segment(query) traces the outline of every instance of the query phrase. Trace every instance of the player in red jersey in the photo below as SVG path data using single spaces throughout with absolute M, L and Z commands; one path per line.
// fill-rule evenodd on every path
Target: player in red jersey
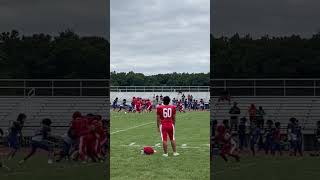
M 74 120 L 72 122 L 72 127 L 75 131 L 75 134 L 78 136 L 79 140 L 79 150 L 80 160 L 85 160 L 86 154 L 87 153 L 86 151 L 87 139 L 85 138 L 89 133 L 89 122 L 87 117 L 85 116 L 81 116 L 81 113 L 79 112 L 75 112 L 73 116 Z
M 183 104 L 181 101 L 181 99 L 178 103 L 178 106 L 179 112 L 185 112 Z
M 96 140 L 96 144 L 94 146 L 94 151 L 98 158 L 101 160 L 103 159 L 102 150 L 104 144 L 106 140 L 106 136 L 107 137 L 103 127 L 102 117 L 100 115 L 96 115 L 98 116 L 95 116 L 95 120 L 93 122 L 93 126 L 94 124 L 97 139 Z
M 148 99 L 146 103 L 146 108 L 148 112 L 152 112 L 152 104 L 151 100 Z
M 141 113 L 142 107 L 142 101 L 140 97 L 135 103 L 136 112 L 137 112 Z
M 167 135 L 169 135 L 173 151 L 173 156 L 178 156 L 179 154 L 176 150 L 175 130 L 175 123 L 176 107 L 172 105 L 169 105 L 170 101 L 170 98 L 166 95 L 163 99 L 163 105 L 159 105 L 157 108 L 157 124 L 158 130 L 161 134 L 163 145 L 164 154 L 163 155 L 164 157 L 168 157 L 167 146 Z
M 236 161 L 237 161 L 241 160 L 236 151 L 236 144 L 234 140 L 232 138 L 231 132 L 229 131 L 228 124 L 229 124 L 228 120 L 224 120 L 222 125 L 219 125 L 217 128 L 218 136 L 218 141 L 221 146 L 221 150 L 220 155 L 226 162 L 228 161 L 227 156 L 227 155 L 232 157 L 236 159 Z
M 134 112 L 136 109 L 136 104 L 137 98 L 135 97 L 133 97 L 131 102 L 131 106 L 132 106 Z

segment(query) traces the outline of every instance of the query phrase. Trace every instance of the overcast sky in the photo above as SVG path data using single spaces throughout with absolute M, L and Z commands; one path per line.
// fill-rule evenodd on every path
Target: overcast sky
M 111 0 L 111 71 L 126 72 L 130 71 L 139 72 L 149 75 L 152 74 L 178 72 L 209 72 L 210 50 L 210 0 Z
M 68 28 L 72 29 L 81 35 L 91 35 L 109 37 L 109 9 L 108 0 L 0 0 L 0 31 L 10 31 L 14 29 L 18 30 L 24 34 L 43 33 L 56 34 Z
M 218 36 L 223 35 L 229 36 L 237 32 L 244 34 L 250 33 L 257 37 L 267 34 L 275 36 L 298 34 L 307 37 L 320 30 L 320 0 L 214 0 L 211 4 L 211 32 Z

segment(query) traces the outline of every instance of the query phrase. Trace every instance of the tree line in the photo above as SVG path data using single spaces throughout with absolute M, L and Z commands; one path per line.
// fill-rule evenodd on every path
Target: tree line
M 111 85 L 114 86 L 209 86 L 209 73 L 178 73 L 174 72 L 174 73 L 163 74 L 151 75 L 147 76 L 142 73 L 137 73 L 130 71 L 132 72 L 111 72 Z
M 231 37 L 215 37 L 211 34 L 211 78 L 320 78 L 320 33 L 318 33 L 309 38 L 303 38 L 299 35 L 295 35 L 283 37 L 271 37 L 267 35 L 259 38 L 255 39 L 248 35 L 241 37 L 238 33 Z
M 0 35 L 0 78 L 37 78 L 41 79 L 50 78 L 109 78 L 109 59 L 110 53 L 109 49 L 110 45 L 107 39 L 103 37 L 87 36 L 89 37 L 80 37 L 78 34 L 71 30 L 67 30 L 59 33 L 58 35 L 54 36 L 48 34 L 40 33 L 27 36 L 21 35 L 17 30 L 13 30 L 10 32 L 2 32 Z

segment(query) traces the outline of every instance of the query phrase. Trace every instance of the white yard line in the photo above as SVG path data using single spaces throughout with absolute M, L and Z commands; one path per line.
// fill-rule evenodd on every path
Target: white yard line
M 148 123 L 147 123 L 135 126 L 125 129 L 115 131 L 110 133 L 112 135 L 113 134 L 117 134 L 118 133 L 127 131 L 133 129 L 147 125 L 155 123 L 156 122 L 150 122 Z M 182 113 L 184 114 L 179 114 L 178 117 L 180 118 L 187 115 L 187 113 Z M 115 118 L 114 116 L 113 118 Z
M 182 144 L 181 146 L 177 146 L 177 148 L 182 149 L 198 149 L 209 150 L 209 148 L 204 148 L 204 146 L 200 147 L 192 146 L 187 146 L 187 144 Z M 119 145 L 122 147 L 137 147 L 141 148 L 145 146 L 148 146 L 146 145 L 140 145 L 133 142 L 133 143 L 128 144 L 130 145 Z M 155 144 L 157 145 L 151 146 L 152 147 L 156 148 L 160 148 L 162 147 L 160 143 Z
M 109 133 L 112 135 L 113 134 L 117 134 L 118 133 L 127 131 L 133 129 L 144 126 L 151 124 L 154 124 L 156 122 L 148 122 L 150 123 L 146 123 L 135 126 L 129 128 L 116 131 Z

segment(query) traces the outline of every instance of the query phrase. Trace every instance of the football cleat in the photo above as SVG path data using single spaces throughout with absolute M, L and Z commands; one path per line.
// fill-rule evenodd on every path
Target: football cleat
M 164 154 L 161 156 L 165 157 L 168 157 L 168 154 Z
M 174 151 L 173 156 L 179 156 L 180 154 L 176 152 L 175 153 Z

